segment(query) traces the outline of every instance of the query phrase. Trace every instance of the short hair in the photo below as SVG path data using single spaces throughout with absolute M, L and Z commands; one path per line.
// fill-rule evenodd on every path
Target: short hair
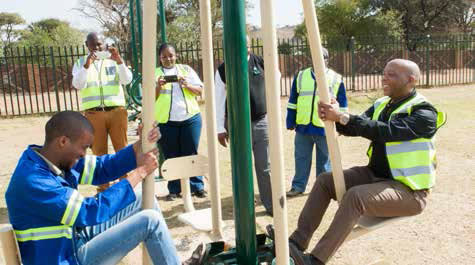
M 55 139 L 61 136 L 66 136 L 73 141 L 77 140 L 81 135 L 85 131 L 89 132 L 93 134 L 94 130 L 89 120 L 80 113 L 75 111 L 63 111 L 57 113 L 50 118 L 46 124 L 45 129 L 45 145 L 52 142 Z
M 98 33 L 94 32 L 91 32 L 87 34 L 86 39 L 86 43 L 90 43 L 92 40 L 96 39 L 102 41 L 103 41 L 103 39 Z
M 172 44 L 168 43 L 164 43 L 160 45 L 158 53 L 159 55 L 159 57 L 166 48 L 172 48 L 176 53 L 176 50 L 174 46 Z

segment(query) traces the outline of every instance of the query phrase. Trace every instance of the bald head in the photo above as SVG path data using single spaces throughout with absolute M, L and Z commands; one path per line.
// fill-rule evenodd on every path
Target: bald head
M 389 64 L 393 64 L 397 66 L 400 70 L 402 74 L 404 74 L 408 77 L 412 76 L 413 77 L 415 82 L 418 82 L 420 79 L 420 70 L 417 64 L 412 61 L 403 59 L 394 59 L 387 63 Z
M 47 145 L 57 138 L 63 136 L 69 137 L 73 142 L 80 137 L 83 132 L 88 132 L 93 134 L 93 128 L 89 121 L 84 117 L 81 113 L 73 111 L 63 111 L 55 114 L 50 119 L 46 124 L 45 129 L 45 145 Z

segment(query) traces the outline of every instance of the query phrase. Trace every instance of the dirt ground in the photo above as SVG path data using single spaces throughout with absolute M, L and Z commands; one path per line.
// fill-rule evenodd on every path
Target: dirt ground
M 335 265 L 349 265 L 372 264 L 376 261 L 384 260 L 385 264 L 475 264 L 475 157 L 474 153 L 475 149 L 475 113 L 472 108 L 475 97 L 475 85 L 466 85 L 418 90 L 435 104 L 448 113 L 448 123 L 437 134 L 438 168 L 437 184 L 429 198 L 428 206 L 421 215 L 405 219 L 345 244 L 328 264 Z M 43 128 L 48 117 L 31 117 L 0 120 L 0 140 L 1 152 L 0 159 L 0 223 L 8 222 L 4 193 L 19 156 L 28 144 L 42 144 L 44 135 Z M 209 240 L 205 234 L 196 232 L 178 221 L 177 215 L 183 211 L 182 203 L 159 200 L 160 204 L 181 257 L 187 257 L 200 240 Z M 232 245 L 234 240 L 230 160 L 229 150 L 219 146 L 221 189 L 223 216 L 226 225 L 225 237 Z M 365 153 L 369 141 L 359 138 L 339 138 L 344 168 L 368 163 Z M 293 146 L 294 132 L 283 129 L 285 151 L 284 158 L 288 186 L 294 171 Z M 288 217 L 289 231 L 293 231 L 300 211 L 307 197 L 306 195 L 288 201 Z M 369 106 L 371 99 L 365 96 L 350 94 L 351 102 L 350 107 L 352 113 L 359 113 Z M 321 226 L 313 236 L 312 247 L 328 226 L 337 207 L 336 203 L 332 202 Z M 272 222 L 272 218 L 265 216 L 263 207 L 259 204 L 256 208 L 257 231 L 262 232 L 265 225 Z M 139 265 L 140 251 L 136 250 L 120 263 L 126 265 Z M 207 155 L 206 124 L 204 123 L 199 152 Z M 194 201 L 197 208 L 210 207 L 207 198 Z M 315 170 L 313 169 L 307 191 L 309 191 L 315 180 Z M 158 184 L 160 197 L 167 193 L 163 189 L 165 183 Z M 91 187 L 80 190 L 86 195 L 94 193 Z M 287 98 L 282 98 L 283 120 Z M 0 264 L 4 264 L 1 257 Z

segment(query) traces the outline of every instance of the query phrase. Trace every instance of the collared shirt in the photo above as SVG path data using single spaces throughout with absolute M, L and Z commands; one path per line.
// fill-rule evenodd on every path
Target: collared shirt
M 56 175 L 64 177 L 64 172 L 55 165 L 49 160 L 45 157 L 38 151 L 41 149 L 37 148 L 32 148 L 33 152 L 34 150 L 36 154 L 45 161 L 51 171 Z
M 87 84 L 87 77 L 88 69 L 84 68 L 84 65 L 80 65 L 77 61 L 73 67 L 72 73 L 73 77 L 72 84 L 74 88 L 78 89 L 82 89 L 86 88 Z M 126 66 L 125 62 L 121 63 L 123 64 L 117 65 L 118 69 L 119 83 L 121 85 L 127 85 L 132 81 L 133 77 L 132 72 Z M 95 60 L 90 67 L 95 67 L 96 69 L 100 69 L 102 65 L 103 60 Z M 110 60 L 109 58 L 104 60 Z

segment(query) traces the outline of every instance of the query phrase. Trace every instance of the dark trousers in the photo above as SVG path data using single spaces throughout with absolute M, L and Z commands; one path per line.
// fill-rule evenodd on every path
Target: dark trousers
M 377 178 L 367 166 L 344 169 L 344 177 L 347 190 L 343 197 L 338 209 L 329 228 L 311 252 L 317 258 L 326 263 L 346 239 L 362 215 L 380 217 L 391 217 L 416 215 L 422 212 L 425 207 L 428 191 L 414 191 L 400 182 L 388 179 Z M 319 175 L 299 217 L 297 228 L 290 237 L 295 242 L 303 249 L 307 249 L 313 234 L 318 227 L 331 200 L 336 198 L 332 173 L 328 172 Z
M 162 151 L 165 159 L 193 155 L 197 154 L 201 132 L 202 123 L 201 114 L 198 114 L 184 121 L 179 122 L 173 121 L 168 121 L 167 123 L 159 125 L 161 136 L 161 138 L 158 142 L 161 146 Z M 203 176 L 190 177 L 191 192 L 199 191 L 204 189 Z M 177 194 L 181 193 L 181 189 L 180 180 L 168 181 L 168 192 Z

